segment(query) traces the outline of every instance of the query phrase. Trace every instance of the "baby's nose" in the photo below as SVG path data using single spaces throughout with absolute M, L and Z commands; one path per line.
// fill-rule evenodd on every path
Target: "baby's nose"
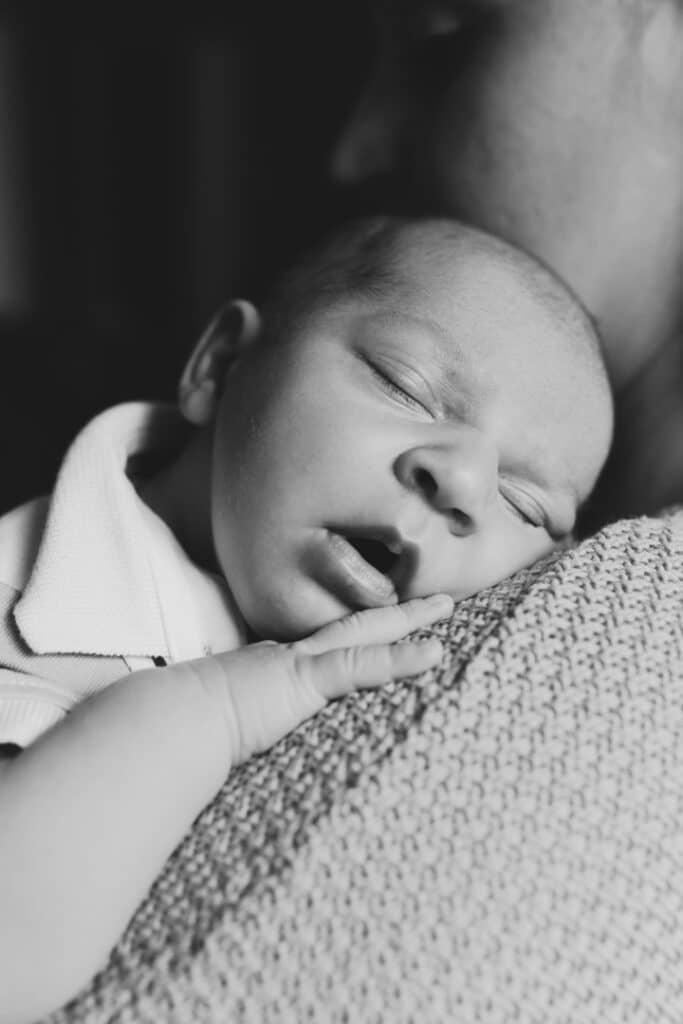
M 495 447 L 485 438 L 473 432 L 471 436 L 456 444 L 433 444 L 411 448 L 400 455 L 394 466 L 397 478 L 408 488 L 419 493 L 429 505 L 447 517 L 452 532 L 465 537 L 480 528 L 485 513 L 497 492 L 498 459 Z

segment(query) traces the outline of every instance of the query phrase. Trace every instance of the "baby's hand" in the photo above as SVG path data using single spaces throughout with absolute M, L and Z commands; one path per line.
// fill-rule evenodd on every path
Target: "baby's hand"
M 390 680 L 419 673 L 437 665 L 442 653 L 441 644 L 435 638 L 396 644 L 412 632 L 450 614 L 454 602 L 446 594 L 355 613 L 322 628 L 308 638 L 289 644 L 263 642 L 235 651 L 177 665 L 177 669 L 193 671 L 218 702 L 226 721 L 233 767 L 255 754 L 266 750 L 324 706 L 327 701 L 341 697 L 357 689 L 376 687 Z

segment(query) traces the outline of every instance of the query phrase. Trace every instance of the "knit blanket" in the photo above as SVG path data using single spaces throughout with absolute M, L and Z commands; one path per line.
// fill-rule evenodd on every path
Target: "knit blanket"
M 188 1024 L 336 1022 L 467 1024 L 679 1024 L 683 1019 L 683 512 L 658 519 L 626 520 L 457 606 L 451 621 L 435 628 L 448 650 L 439 670 L 332 704 L 268 752 L 235 771 L 172 856 L 104 968 L 76 1000 L 50 1018 L 52 1024 Z

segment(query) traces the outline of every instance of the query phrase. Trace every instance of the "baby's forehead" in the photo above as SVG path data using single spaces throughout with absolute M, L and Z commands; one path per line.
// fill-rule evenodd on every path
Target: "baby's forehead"
M 481 358 L 487 354 L 514 355 L 516 367 L 521 368 L 525 360 L 537 358 L 539 347 L 546 352 L 561 343 L 571 357 L 574 350 L 569 341 L 575 325 L 567 322 L 566 312 L 569 302 L 563 297 L 561 303 L 551 301 L 548 291 L 524 263 L 509 254 L 505 258 L 465 239 L 456 245 L 407 245 L 396 254 L 400 275 L 392 297 L 394 301 L 430 317 L 454 343 L 457 356 L 464 351 Z
M 399 232 L 385 252 L 377 268 L 379 278 L 391 267 L 398 286 L 415 287 L 430 293 L 436 298 L 446 291 L 451 297 L 466 300 L 468 296 L 480 296 L 485 289 L 495 284 L 505 296 L 513 292 L 530 294 L 535 265 L 523 253 L 492 237 L 458 224 L 444 226 L 439 222 L 410 225 Z

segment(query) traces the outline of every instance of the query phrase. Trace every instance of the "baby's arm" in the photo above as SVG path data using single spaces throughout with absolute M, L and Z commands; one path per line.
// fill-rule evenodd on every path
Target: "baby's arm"
M 441 655 L 438 642 L 395 644 L 412 631 L 448 614 L 451 599 L 414 601 L 350 616 L 293 645 L 260 644 L 219 656 L 132 674 L 80 705 L 64 720 L 0 769 L 0 1024 L 19 1024 L 45 1014 L 73 996 L 101 966 L 164 863 L 201 810 L 217 792 L 231 769 L 253 754 L 265 750 L 334 697 L 432 667 Z

